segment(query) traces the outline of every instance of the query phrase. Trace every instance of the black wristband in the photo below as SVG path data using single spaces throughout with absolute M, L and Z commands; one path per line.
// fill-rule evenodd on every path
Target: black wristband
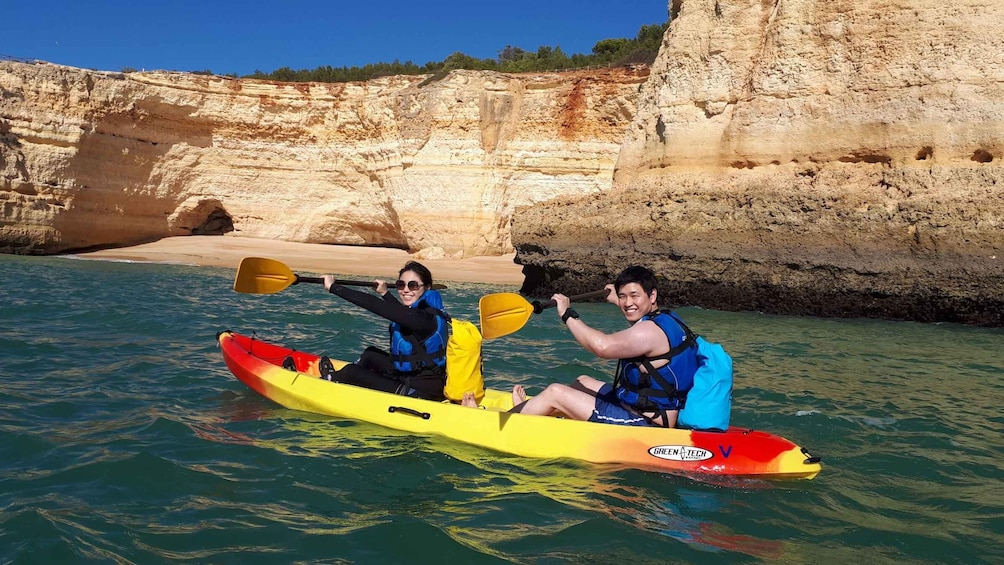
M 567 325 L 568 318 L 573 318 L 577 319 L 581 316 L 572 308 L 568 308 L 565 312 L 561 317 L 561 322 Z

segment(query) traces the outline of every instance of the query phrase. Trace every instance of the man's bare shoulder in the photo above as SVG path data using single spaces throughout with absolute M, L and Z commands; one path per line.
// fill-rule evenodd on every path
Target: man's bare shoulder
M 634 324 L 624 332 L 624 336 L 630 340 L 631 348 L 638 355 L 654 356 L 664 353 L 668 347 L 668 340 L 665 334 L 659 326 L 654 322 L 650 320 L 641 320 Z

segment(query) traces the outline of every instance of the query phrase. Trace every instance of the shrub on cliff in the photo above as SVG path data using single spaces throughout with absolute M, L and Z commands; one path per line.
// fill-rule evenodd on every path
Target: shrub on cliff
M 490 70 L 510 73 L 539 72 L 598 66 L 615 66 L 629 64 L 650 64 L 655 60 L 665 32 L 669 25 L 668 21 L 662 24 L 647 25 L 640 28 L 636 37 L 632 39 L 622 38 L 604 39 L 595 44 L 590 55 L 580 54 L 566 55 L 559 46 L 541 46 L 534 52 L 510 45 L 500 50 L 497 59 L 479 59 L 457 51 L 440 62 L 429 62 L 420 67 L 411 61 L 367 64 L 362 67 L 339 67 L 324 66 L 311 70 L 282 67 L 268 74 L 259 70 L 244 77 L 287 82 L 341 82 L 364 81 L 383 76 L 428 74 L 432 75 L 427 82 L 437 80 L 453 69 Z

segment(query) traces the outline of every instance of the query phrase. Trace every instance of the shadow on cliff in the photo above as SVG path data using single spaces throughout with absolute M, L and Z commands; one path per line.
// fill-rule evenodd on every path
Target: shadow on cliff
M 1004 327 L 1004 278 L 995 269 L 956 265 L 939 270 L 932 268 L 923 284 L 906 285 L 901 273 L 859 275 L 860 280 L 838 283 L 844 270 L 833 266 L 814 269 L 830 273 L 816 278 L 796 279 L 790 273 L 804 270 L 796 265 L 773 265 L 770 270 L 760 273 L 742 267 L 743 261 L 736 258 L 733 269 L 716 268 L 713 261 L 623 253 L 623 265 L 640 264 L 650 266 L 659 276 L 660 306 L 672 308 L 691 306 L 729 311 L 758 312 L 777 315 L 835 318 L 869 318 L 930 323 L 946 322 L 989 327 Z M 517 262 L 523 264 L 524 283 L 519 292 L 536 297 L 549 297 L 556 292 L 571 295 L 598 290 L 617 276 L 619 270 L 585 262 L 596 258 L 591 256 L 564 256 L 562 265 L 542 261 L 539 251 L 531 258 L 535 245 L 517 246 Z M 671 275 L 680 272 L 718 273 L 712 276 L 692 278 Z M 545 264 L 526 264 L 537 260 Z

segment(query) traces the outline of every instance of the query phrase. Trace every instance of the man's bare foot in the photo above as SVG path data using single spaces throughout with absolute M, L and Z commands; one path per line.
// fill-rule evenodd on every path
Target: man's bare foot
M 512 395 L 513 405 L 516 406 L 526 401 L 527 395 L 523 386 L 518 384 L 513 387 Z
M 465 392 L 462 398 L 461 405 L 467 407 L 474 408 L 478 407 L 474 394 L 471 392 Z

